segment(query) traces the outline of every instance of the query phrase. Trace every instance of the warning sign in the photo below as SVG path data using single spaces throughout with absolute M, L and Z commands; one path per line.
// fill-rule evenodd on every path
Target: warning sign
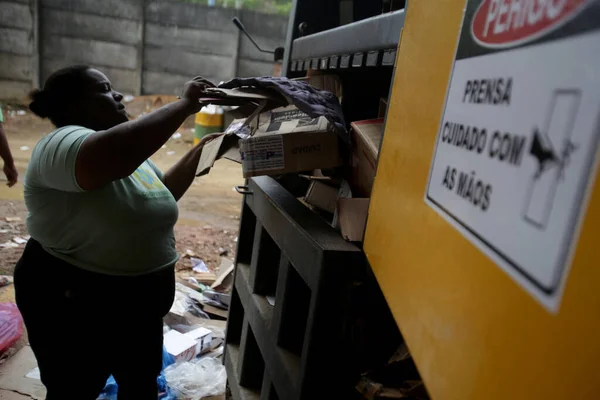
M 572 252 L 575 247 L 579 221 L 585 213 L 587 190 L 595 176 L 599 138 L 600 94 L 600 0 L 468 0 L 443 114 L 434 153 L 425 201 L 458 229 L 548 309 L 557 311 Z

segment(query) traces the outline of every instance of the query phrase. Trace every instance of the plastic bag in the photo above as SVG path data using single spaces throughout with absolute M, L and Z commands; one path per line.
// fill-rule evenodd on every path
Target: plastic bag
M 205 319 L 210 319 L 210 317 L 205 313 L 200 305 L 200 302 L 203 298 L 201 294 L 177 282 L 174 302 L 170 311 L 178 315 L 183 315 L 188 312 L 197 317 Z
M 23 321 L 16 304 L 12 303 L 0 303 L 0 354 L 15 344 L 23 334 Z
M 164 370 L 174 363 L 174 358 L 167 352 L 165 347 L 163 345 L 162 360 L 162 371 L 157 380 L 159 394 L 158 399 L 161 400 L 177 400 L 177 398 L 173 392 L 169 388 L 164 375 Z M 107 381 L 106 385 L 98 400 L 117 400 L 118 392 L 118 386 L 112 374 Z
M 210 396 L 216 396 L 225 393 L 227 376 L 225 368 L 219 360 L 209 357 L 205 357 L 200 359 L 196 359 L 189 362 L 171 365 L 164 372 L 165 377 L 169 386 L 177 395 L 177 399 L 190 400 L 198 400 Z

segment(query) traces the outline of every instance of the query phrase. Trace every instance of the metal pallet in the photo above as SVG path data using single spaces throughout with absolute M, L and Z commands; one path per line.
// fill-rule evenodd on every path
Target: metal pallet
M 257 177 L 249 180 L 243 205 L 235 275 L 226 340 L 225 361 L 231 391 L 234 399 L 292 400 L 330 398 L 346 398 L 344 390 L 351 388 L 351 355 L 344 347 L 353 284 L 363 274 L 365 267 L 362 250 L 347 242 L 319 216 L 309 210 L 273 179 L 269 177 Z

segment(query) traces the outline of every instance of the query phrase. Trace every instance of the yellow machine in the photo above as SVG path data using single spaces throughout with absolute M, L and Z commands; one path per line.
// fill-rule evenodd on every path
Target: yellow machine
M 457 43 L 470 33 L 474 40 L 491 48 L 537 39 L 581 16 L 597 16 L 598 1 L 546 2 L 545 26 L 529 27 L 528 37 L 506 34 L 508 15 L 517 29 L 529 21 L 527 15 L 503 10 L 509 1 L 484 1 L 475 9 L 472 1 L 458 0 L 410 1 L 399 49 L 394 84 L 370 211 L 364 249 L 433 400 L 578 399 L 600 399 L 600 380 L 596 369 L 600 360 L 600 249 L 600 185 L 595 182 L 598 126 L 575 125 L 571 141 L 554 140 L 550 132 L 557 124 L 565 126 L 592 119 L 597 123 L 598 64 L 590 64 L 587 50 L 581 58 L 576 52 L 588 45 L 600 46 L 596 31 L 579 33 L 577 45 L 572 47 L 567 37 L 562 43 L 570 46 L 553 53 L 549 47 L 559 40 L 496 55 L 483 54 L 458 65 Z M 501 185 L 521 179 L 521 172 L 533 168 L 537 148 L 549 148 L 544 133 L 554 142 L 555 154 L 549 158 L 565 171 L 553 179 L 558 188 L 548 189 L 542 203 L 552 205 L 553 197 L 574 180 L 572 172 L 581 158 L 581 172 L 567 206 L 529 211 L 521 197 L 529 196 L 529 205 L 535 200 L 534 194 L 521 193 L 517 182 L 511 195 L 505 195 Z M 445 185 L 451 195 L 460 194 L 438 171 L 435 163 L 447 156 L 448 162 L 494 184 L 489 210 L 470 196 L 444 197 L 444 191 L 434 192 L 431 185 Z M 489 124 L 486 141 L 477 155 L 477 144 L 451 147 L 443 130 L 445 121 L 471 121 L 483 114 L 483 124 Z M 512 78 L 511 111 L 490 97 L 484 106 L 486 89 L 477 89 L 471 98 L 474 82 L 496 77 Z M 506 139 L 516 146 L 512 165 L 499 161 L 493 147 L 494 125 L 506 127 L 495 140 L 499 146 L 506 130 L 515 133 L 516 139 Z M 540 71 L 559 67 L 563 61 L 575 72 L 571 82 L 557 75 L 555 89 L 542 82 Z M 547 243 L 561 242 L 561 252 L 544 242 L 555 215 L 564 215 L 564 226 Z M 528 57 L 537 49 L 561 58 L 539 69 Z M 516 126 L 522 109 L 540 114 L 539 126 Z M 504 68 L 474 64 L 492 57 L 507 60 L 508 54 L 515 55 Z M 524 218 L 516 222 L 510 219 L 508 207 L 514 196 L 524 208 L 517 210 Z M 513 65 L 531 65 L 534 72 L 520 73 Z M 546 170 L 541 170 L 526 177 L 535 184 Z M 461 76 L 465 64 L 475 72 L 471 78 Z M 508 255 L 502 254 L 505 243 L 514 243 Z M 506 220 L 493 213 L 505 206 Z M 548 88 L 553 94 L 548 96 L 533 88 Z M 556 263 L 558 272 L 544 275 Z M 574 83 L 588 79 L 579 90 Z M 527 139 L 521 144 L 516 132 Z M 537 131 L 541 139 L 533 143 Z M 557 10 L 561 4 L 571 8 Z M 566 111 L 558 115 L 559 105 Z M 576 134 L 590 132 L 585 138 Z M 539 245 L 535 252 L 527 249 Z

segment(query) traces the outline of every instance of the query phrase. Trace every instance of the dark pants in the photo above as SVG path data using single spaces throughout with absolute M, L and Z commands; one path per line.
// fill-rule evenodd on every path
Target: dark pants
M 41 379 L 47 390 L 47 400 L 95 400 L 103 388 L 108 378 L 112 373 L 119 387 L 119 400 L 156 400 L 158 395 L 156 380 L 162 366 L 163 325 L 162 318 L 169 310 L 174 298 L 174 270 L 170 268 L 151 274 L 134 277 L 111 276 L 89 272 L 71 265 L 49 254 L 32 238 L 27 244 L 22 257 L 18 263 L 15 272 L 16 301 L 27 328 L 31 347 L 37 359 L 41 374 Z

